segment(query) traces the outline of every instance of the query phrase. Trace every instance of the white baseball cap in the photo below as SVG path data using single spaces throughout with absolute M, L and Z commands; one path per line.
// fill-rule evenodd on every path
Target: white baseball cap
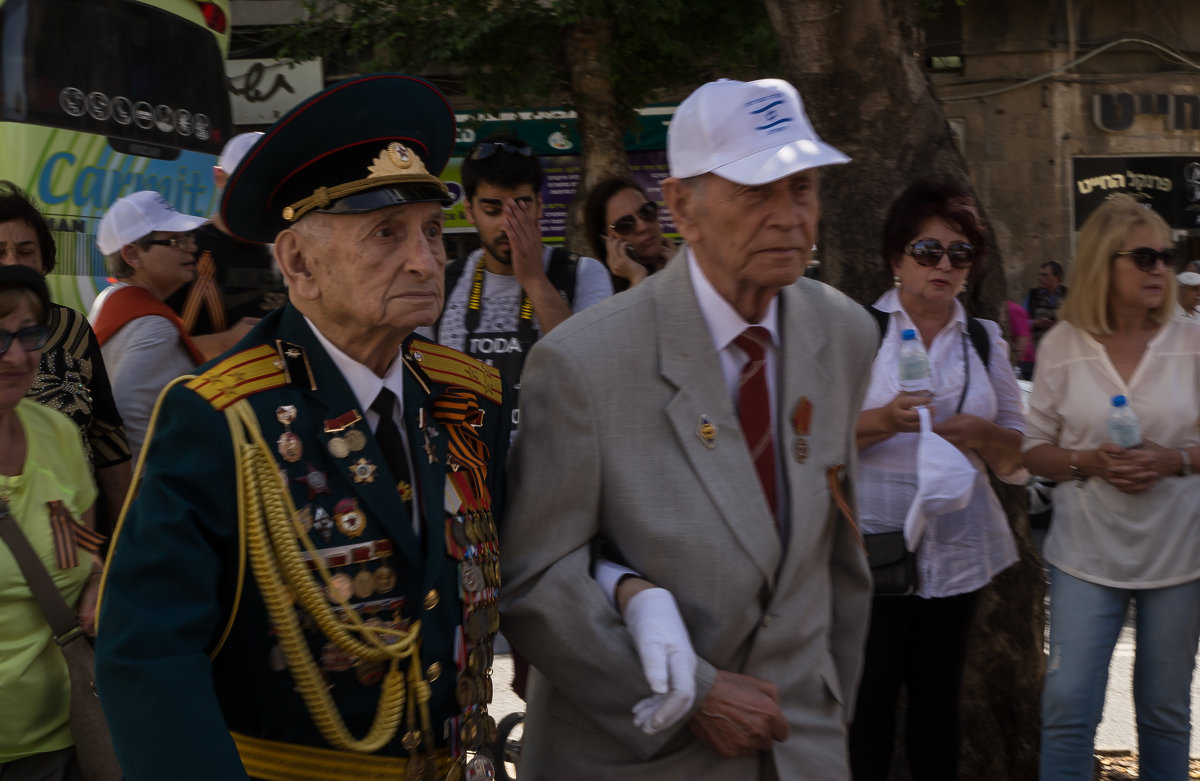
M 206 223 L 209 219 L 180 213 L 175 209 L 156 191 L 139 191 L 123 197 L 114 202 L 101 220 L 97 238 L 97 246 L 105 256 L 119 251 L 124 245 L 132 243 L 156 231 L 175 232 L 188 232 Z
M 1179 285 L 1187 287 L 1200 286 L 1200 273 L 1190 271 L 1177 274 L 1177 281 Z
M 218 166 L 227 173 L 232 174 L 246 154 L 264 134 L 256 131 L 236 135 L 227 142 L 223 148 L 218 159 Z
M 850 162 L 849 157 L 819 139 L 806 116 L 800 96 L 792 84 L 780 79 L 766 79 L 750 82 L 723 79 L 700 86 L 676 110 L 668 131 L 668 158 L 671 177 L 686 178 L 711 172 L 741 185 L 765 184 L 813 167 Z

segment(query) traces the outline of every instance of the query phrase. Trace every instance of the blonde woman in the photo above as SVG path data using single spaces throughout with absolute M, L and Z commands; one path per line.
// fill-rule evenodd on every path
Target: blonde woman
M 1054 495 L 1055 517 L 1044 550 L 1050 569 L 1050 650 L 1042 706 L 1041 779 L 1091 781 L 1094 735 L 1102 714 L 1110 657 L 1130 603 L 1136 603 L 1136 651 L 1134 693 L 1142 781 L 1186 778 L 1188 774 L 1191 681 L 1200 627 L 1200 484 L 1191 467 L 1200 457 L 1200 324 L 1175 318 L 1175 285 L 1171 236 L 1165 220 L 1127 196 L 1116 196 L 1098 207 L 1083 225 L 1072 270 L 1071 292 L 1060 311 L 1060 321 L 1041 342 L 1024 446 L 1026 466 L 1034 473 L 1059 482 Z M 1107 441 L 1107 424 L 1114 396 L 1124 395 L 1139 419 L 1143 444 L 1127 450 Z

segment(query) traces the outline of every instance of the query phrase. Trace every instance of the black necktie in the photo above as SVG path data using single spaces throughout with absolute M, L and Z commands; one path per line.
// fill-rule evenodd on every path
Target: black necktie
M 404 439 L 394 420 L 396 395 L 386 387 L 383 386 L 370 408 L 380 416 L 375 435 L 392 475 L 397 481 L 397 489 L 406 509 L 411 511 L 411 502 L 413 494 L 408 458 Z

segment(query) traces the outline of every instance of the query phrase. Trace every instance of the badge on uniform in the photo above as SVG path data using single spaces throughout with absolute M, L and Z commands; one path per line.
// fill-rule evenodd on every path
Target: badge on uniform
M 718 429 L 709 416 L 702 414 L 699 419 L 696 430 L 697 435 L 706 448 L 711 450 L 715 448 L 715 441 Z
M 796 436 L 793 446 L 793 456 L 797 463 L 805 464 L 808 454 L 808 447 L 807 436 L 811 433 L 812 403 L 807 397 L 801 397 L 791 416 L 793 431 Z
M 361 536 L 366 526 L 366 519 L 360 508 L 356 499 L 342 499 L 335 504 L 333 518 L 338 529 L 345 537 L 354 538 Z
M 310 463 L 306 465 L 306 472 L 302 477 L 294 478 L 295 481 L 306 485 L 308 489 L 308 499 L 311 500 L 318 494 L 329 494 L 328 481 L 326 474 L 319 470 Z
M 284 431 L 277 440 L 277 451 L 282 458 L 289 463 L 294 463 L 300 460 L 304 451 L 299 437 L 290 430 L 290 424 L 297 418 L 297 408 L 293 405 L 280 405 L 275 412 L 277 420 L 284 427 Z
M 371 462 L 364 458 L 359 459 L 348 467 L 352 475 L 355 483 L 373 483 L 375 474 L 377 467 Z

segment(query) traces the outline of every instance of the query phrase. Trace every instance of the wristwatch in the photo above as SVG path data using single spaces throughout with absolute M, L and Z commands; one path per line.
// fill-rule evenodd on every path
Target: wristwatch
M 1186 448 L 1177 448 L 1181 456 L 1181 466 L 1178 474 L 1181 476 L 1187 476 L 1192 474 L 1193 472 L 1192 464 Z

